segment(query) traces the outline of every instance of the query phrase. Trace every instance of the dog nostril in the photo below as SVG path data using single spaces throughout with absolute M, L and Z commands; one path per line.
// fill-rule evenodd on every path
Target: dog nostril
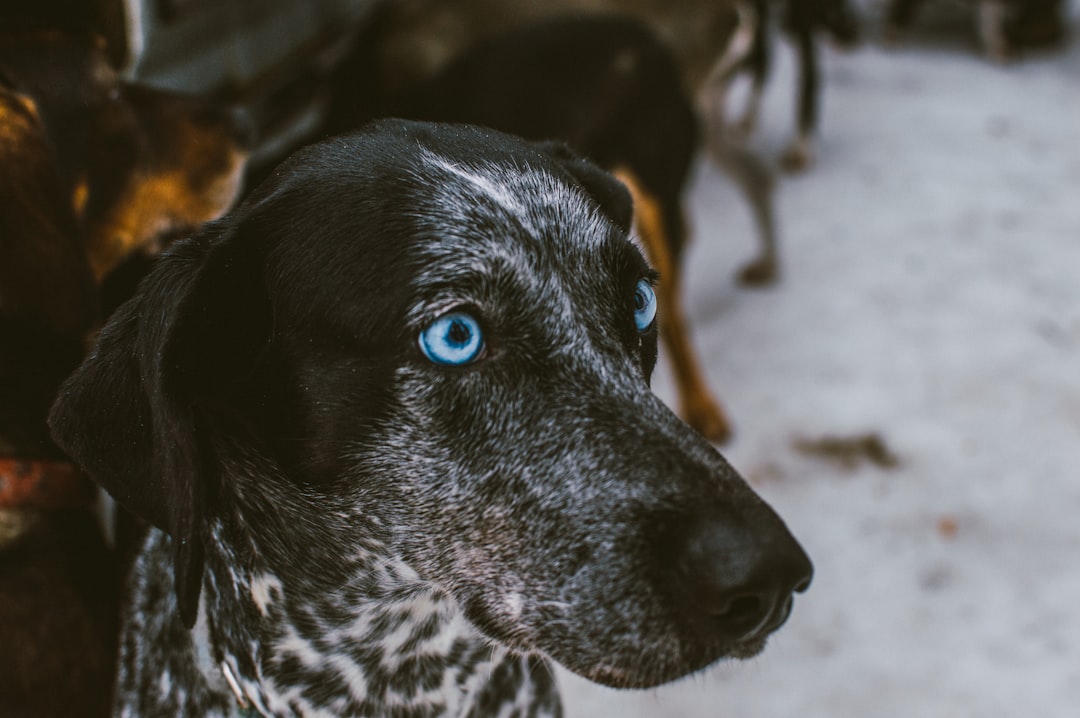
M 763 613 L 764 602 L 760 596 L 749 594 L 741 594 L 735 596 L 712 609 L 711 613 L 713 617 L 732 623 L 752 625 L 757 623 L 756 619 Z
M 681 588 L 693 609 L 703 619 L 708 616 L 710 628 L 731 639 L 743 639 L 764 634 L 779 627 L 790 614 L 794 592 L 803 592 L 810 586 L 813 570 L 810 561 L 776 515 L 767 510 L 737 513 L 723 510 L 691 522 L 684 527 L 678 564 Z

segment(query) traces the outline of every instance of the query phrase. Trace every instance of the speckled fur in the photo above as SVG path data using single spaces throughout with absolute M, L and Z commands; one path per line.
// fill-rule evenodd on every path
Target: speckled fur
M 288 590 L 281 577 L 264 573 L 254 575 L 229 562 L 227 552 L 208 557 L 206 592 L 195 629 L 189 632 L 179 618 L 170 584 L 171 538 L 156 529 L 148 538 L 132 578 L 132 599 L 120 664 L 131 669 L 121 674 L 116 712 L 121 716 L 242 716 L 241 705 L 223 677 L 222 662 L 239 678 L 245 700 L 257 714 L 279 716 L 561 716 L 559 699 L 549 667 L 536 657 L 512 653 L 480 637 L 447 594 L 418 580 L 408 568 L 371 555 L 342 563 L 360 586 L 377 576 L 385 600 L 372 602 L 360 589 L 345 587 L 316 596 Z M 224 527 L 218 523 L 213 534 L 219 539 Z
M 609 176 L 557 146 L 537 146 L 476 128 L 389 121 L 301 152 L 235 213 L 174 248 L 105 330 L 95 352 L 65 387 L 51 419 L 58 441 L 121 500 L 155 524 L 136 563 L 123 639 L 117 713 L 122 716 L 241 715 L 241 702 L 265 716 L 558 716 L 561 712 L 549 659 L 609 686 L 651 686 L 690 673 L 723 656 L 752 656 L 765 641 L 720 635 L 688 606 L 669 547 L 672 532 L 709 505 L 748 521 L 779 522 L 714 449 L 651 394 L 647 382 L 656 357 L 656 328 L 640 333 L 633 323 L 633 289 L 652 273 L 628 236 L 630 196 Z M 439 315 L 466 307 L 483 326 L 486 344 L 482 359 L 466 367 L 440 367 L 426 360 L 416 343 L 419 332 Z

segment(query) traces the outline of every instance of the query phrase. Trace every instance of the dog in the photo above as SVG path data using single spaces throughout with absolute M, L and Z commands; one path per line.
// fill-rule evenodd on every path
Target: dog
M 818 55 L 818 37 L 823 33 L 838 47 L 849 49 L 859 41 L 860 31 L 858 16 L 848 0 L 786 0 L 782 4 L 781 30 L 796 45 L 799 75 L 795 137 L 781 156 L 781 166 L 789 172 L 803 171 L 814 163 L 814 141 L 820 122 L 821 88 L 821 73 Z M 754 0 L 754 10 L 758 18 L 750 50 L 740 62 L 732 67 L 717 80 L 720 98 L 727 94 L 727 88 L 740 73 L 750 76 L 750 90 L 742 118 L 735 125 L 734 134 L 742 138 L 751 133 L 757 124 L 764 87 L 772 66 L 771 33 L 774 0 Z
M 544 19 L 482 40 L 400 97 L 385 96 L 376 113 L 415 119 L 479 124 L 534 140 L 558 139 L 621 177 L 634 194 L 635 225 L 651 262 L 662 274 L 659 285 L 662 337 L 670 353 L 682 417 L 712 441 L 724 442 L 732 433 L 729 420 L 710 391 L 690 337 L 682 307 L 681 258 L 687 235 L 681 198 L 697 151 L 699 130 L 694 107 L 681 88 L 676 62 L 664 44 L 645 26 L 628 17 L 598 14 Z M 343 65 L 332 95 L 339 100 L 331 109 L 326 135 L 359 126 L 371 112 L 372 93 L 357 87 L 357 78 L 374 76 L 377 72 L 359 69 L 356 61 Z M 766 245 L 753 267 L 776 262 L 775 246 Z
M 1061 43 L 1065 35 L 1065 25 L 1062 0 L 975 0 L 977 34 L 982 50 L 988 58 L 998 62 L 1006 62 L 1024 50 L 1048 47 Z M 918 0 L 890 0 L 886 10 L 886 39 L 895 44 L 911 24 L 922 1 Z
M 520 3 L 507 0 L 388 0 L 376 10 L 381 27 L 371 46 L 379 68 L 378 83 L 398 94 L 433 74 L 475 43 L 508 30 L 552 17 L 606 15 L 636 18 L 654 30 L 676 55 L 685 91 L 694 92 L 707 85 L 710 76 L 731 62 L 728 52 L 734 42 L 738 54 L 746 51 L 756 17 L 751 0 L 699 0 L 671 3 L 660 0 L 550 0 L 544 3 Z
M 237 195 L 251 130 L 245 122 L 199 99 L 122 82 L 105 58 L 103 45 L 93 40 L 79 40 L 63 33 L 19 34 L 0 38 L 0 70 L 8 80 L 8 90 L 39 107 L 46 137 L 53 153 L 58 182 L 80 228 L 94 277 L 99 281 L 123 258 L 152 246 L 152 240 L 177 226 L 191 226 L 217 216 Z M 6 284 L 16 278 L 4 276 Z
M 368 59 L 352 72 L 354 91 L 366 95 L 400 97 L 435 74 L 475 44 L 508 31 L 555 18 L 619 17 L 636 19 L 651 29 L 674 57 L 683 92 L 694 100 L 711 156 L 746 199 L 756 225 L 761 251 L 758 259 L 740 271 L 738 279 L 743 286 L 764 287 L 774 283 L 778 276 L 777 237 L 775 215 L 776 174 L 771 165 L 727 129 L 722 116 L 723 97 L 733 68 L 738 67 L 750 51 L 760 22 L 753 0 L 686 0 L 676 3 L 659 0 L 552 0 L 526 3 L 503 0 L 387 0 L 376 9 L 360 41 Z M 368 83 L 357 89 L 360 77 Z
M 647 387 L 657 350 L 653 272 L 630 238 L 631 198 L 624 186 L 559 143 L 534 144 L 484 128 L 385 119 L 296 152 L 235 211 L 174 245 L 102 331 L 95 349 L 63 387 L 49 417 L 55 439 L 94 479 L 153 526 L 136 564 L 121 645 L 117 715 L 506 715 L 560 715 L 549 659 L 599 683 L 630 688 L 658 685 L 728 657 L 754 656 L 791 612 L 793 595 L 811 582 L 812 564 L 782 522 L 705 440 L 670 412 Z
M 101 283 L 117 263 L 131 253 L 152 252 L 159 231 L 193 225 L 222 213 L 235 196 L 246 153 L 246 127 L 229 111 L 198 99 L 122 83 L 105 58 L 105 46 L 96 39 L 60 32 L 0 32 L 0 646 L 0 714 L 7 716 L 101 716 L 109 711 L 118 625 L 120 569 L 117 554 L 105 544 L 93 485 L 50 440 L 46 417 L 60 383 L 82 360 L 88 340 L 103 318 Z

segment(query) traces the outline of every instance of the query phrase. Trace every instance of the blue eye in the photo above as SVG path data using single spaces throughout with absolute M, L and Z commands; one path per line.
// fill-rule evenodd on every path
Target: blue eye
M 646 279 L 641 279 L 636 286 L 634 296 L 634 319 L 637 330 L 643 333 L 649 329 L 655 318 L 657 310 L 657 302 L 654 290 Z
M 483 350 L 483 339 L 479 324 L 475 318 L 463 312 L 451 312 L 437 319 L 421 332 L 419 339 L 420 347 L 427 358 L 437 364 L 456 366 L 463 365 L 475 360 Z

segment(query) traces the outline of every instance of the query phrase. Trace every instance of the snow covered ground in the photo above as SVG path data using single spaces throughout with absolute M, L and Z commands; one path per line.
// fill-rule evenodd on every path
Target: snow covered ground
M 732 275 L 755 249 L 747 207 L 723 175 L 703 162 L 690 195 L 695 236 L 688 263 L 688 310 L 712 381 L 736 425 L 737 437 L 723 452 L 784 517 L 816 562 L 816 582 L 762 656 L 745 663 L 727 663 L 668 687 L 644 692 L 616 692 L 560 672 L 569 717 L 895 718 L 1064 718 L 1080 715 L 1080 1 L 1072 0 L 1072 42 L 1063 54 L 1030 57 L 1004 68 L 985 61 L 973 48 L 969 9 L 959 4 L 929 13 L 901 48 L 886 49 L 874 40 L 849 56 L 829 53 L 819 160 L 812 172 L 783 181 L 778 199 L 785 276 L 774 290 L 736 288 Z M 754 145 L 775 156 L 791 134 L 794 66 L 786 45 L 780 52 Z M 853 466 L 798 449 L 799 441 L 876 434 L 900 462 L 893 469 L 862 460 Z M 671 385 L 662 364 L 656 391 L 671 399 Z M 869 0 L 870 33 L 881 6 Z

